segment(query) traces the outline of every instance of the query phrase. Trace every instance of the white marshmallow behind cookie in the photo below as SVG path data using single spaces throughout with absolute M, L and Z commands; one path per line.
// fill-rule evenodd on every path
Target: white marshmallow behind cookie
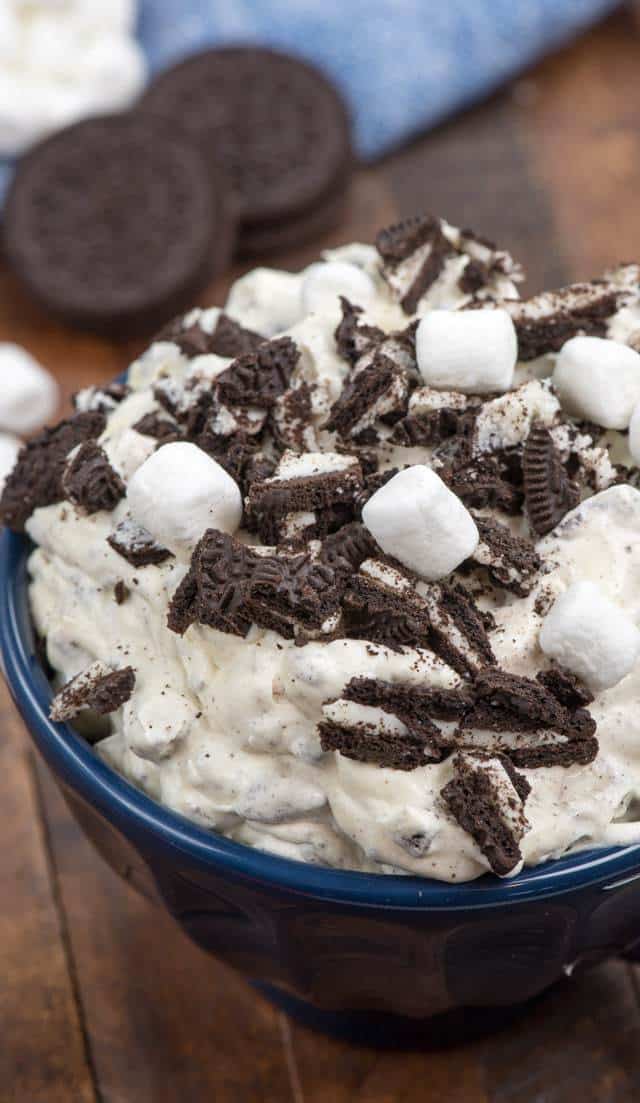
M 543 623 L 539 637 L 540 647 L 545 654 L 580 677 L 592 691 L 597 692 L 614 686 L 631 671 L 640 656 L 640 630 L 621 608 L 606 597 L 597 585 L 589 581 L 581 581 L 571 585 L 555 602 Z
M 19 434 L 31 433 L 54 416 L 59 399 L 58 387 L 53 377 L 21 346 L 11 343 L 0 343 L 0 429 Z
M 173 442 L 160 447 L 137 469 L 128 486 L 127 498 L 133 518 L 151 533 L 158 542 L 173 551 L 192 549 L 207 528 L 213 528 L 233 534 L 240 525 L 242 514 L 242 499 L 240 489 L 228 473 L 212 458 L 194 444 L 183 442 Z
M 553 385 L 566 412 L 593 422 L 605 428 L 623 430 L 628 428 L 634 408 L 640 401 L 640 354 L 628 346 L 609 339 L 595 337 L 579 336 L 566 342 L 559 353 L 553 375 Z

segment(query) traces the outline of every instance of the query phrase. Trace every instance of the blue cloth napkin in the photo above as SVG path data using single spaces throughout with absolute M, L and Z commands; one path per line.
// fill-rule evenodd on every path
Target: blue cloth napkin
M 352 111 L 357 151 L 363 158 L 372 159 L 479 98 L 619 5 L 620 0 L 140 0 L 139 36 L 153 72 L 204 46 L 240 42 L 260 43 L 298 54 L 316 63 L 340 86 Z M 0 195 L 9 178 L 11 164 L 0 160 Z

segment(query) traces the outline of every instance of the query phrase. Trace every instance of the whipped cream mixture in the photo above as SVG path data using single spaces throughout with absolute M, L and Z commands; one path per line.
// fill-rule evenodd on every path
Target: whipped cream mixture
M 88 671 L 133 668 L 135 683 L 128 699 L 110 712 L 94 731 L 96 753 L 149 795 L 204 827 L 277 855 L 340 868 L 468 881 L 492 869 L 501 875 L 586 847 L 640 842 L 640 665 L 633 650 L 640 617 L 640 492 L 625 433 L 568 418 L 551 384 L 556 356 L 565 343 L 587 334 L 633 347 L 640 336 L 639 269 L 628 265 L 595 282 L 518 302 L 519 268 L 506 253 L 434 219 L 421 235 L 420 220 L 381 233 L 377 248 L 356 244 L 328 252 L 320 263 L 298 274 L 259 269 L 236 281 L 225 307 L 194 311 L 168 329 L 129 370 L 127 391 L 91 389 L 76 398 L 81 417 L 102 413 L 98 440 L 111 475 L 86 489 L 78 473 L 101 461 L 74 440 L 60 492 L 30 512 L 25 529 L 37 546 L 30 559 L 32 611 L 59 686 Z M 439 582 L 404 563 L 391 512 L 375 511 L 393 552 L 361 524 L 361 510 L 395 469 L 430 466 L 463 504 L 478 547 Z M 512 377 L 505 393 L 474 393 L 465 360 L 466 388 L 425 383 L 429 370 L 416 359 L 416 322 L 434 310 L 442 311 L 441 340 L 459 312 L 498 310 L 513 318 L 520 357 L 514 368 L 502 336 L 498 351 Z M 562 668 L 540 649 L 540 630 L 558 598 L 582 581 L 595 584 L 605 605 L 626 618 L 632 654 L 596 689 L 573 680 L 572 655 L 592 644 L 561 618 Z M 187 436 L 222 464 L 237 482 L 244 498 L 243 527 L 233 534 L 212 503 L 209 519 L 201 519 L 207 477 L 185 463 L 183 500 L 166 507 L 162 485 L 139 479 L 150 497 L 142 531 L 125 490 L 146 461 Z M 523 720 L 498 693 L 495 671 L 533 681 L 542 670 L 567 675 L 555 696 L 546 689 L 543 712 Z M 342 569 L 322 550 L 348 523 L 368 545 L 351 564 L 345 600 L 335 581 Z M 303 553 L 323 573 L 313 608 L 297 608 L 287 588 Z M 548 462 L 550 497 L 536 498 L 538 455 Z M 437 542 L 444 489 L 429 516 L 428 541 Z M 216 532 L 216 543 L 195 545 L 193 519 Z M 220 574 L 209 568 L 221 548 L 229 582 L 223 601 Z M 477 687 L 483 683 L 500 718 L 494 723 Z M 397 509 L 412 509 L 411 498 L 399 488 Z M 454 358 L 442 354 L 442 371 L 455 375 Z M 255 380 L 273 371 L 273 394 Z M 194 410 L 204 411 L 208 422 L 194 430 Z M 449 526 L 446 546 L 455 553 L 456 528 Z M 243 473 L 230 460 L 242 443 Z M 468 606 L 456 611 L 461 586 Z M 240 378 L 247 394 L 233 399 Z

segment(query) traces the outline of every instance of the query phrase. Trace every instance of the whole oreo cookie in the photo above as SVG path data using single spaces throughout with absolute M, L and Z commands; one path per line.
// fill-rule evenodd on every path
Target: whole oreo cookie
M 7 199 L 4 233 L 6 250 L 13 267 L 36 298 L 67 320 L 90 329 L 117 334 L 154 327 L 190 304 L 195 294 L 228 264 L 234 243 L 228 184 L 199 149 L 186 135 L 144 115 L 125 114 L 90 119 L 63 130 L 32 149 L 19 165 Z
M 229 47 L 205 51 L 189 58 L 160 74 L 152 83 L 138 106 L 142 113 L 160 115 L 189 134 L 222 165 L 233 185 L 240 219 L 240 251 L 265 250 L 301 241 L 320 227 L 324 230 L 339 217 L 352 163 L 349 118 L 339 94 L 322 74 L 302 60 L 270 50 L 250 47 Z

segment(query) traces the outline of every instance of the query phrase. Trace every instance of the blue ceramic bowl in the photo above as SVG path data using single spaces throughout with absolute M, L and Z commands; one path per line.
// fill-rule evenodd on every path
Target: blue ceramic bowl
M 633 955 L 636 941 L 640 947 L 640 846 L 587 852 L 538 867 L 505 882 L 489 875 L 468 884 L 454 885 L 410 877 L 373 875 L 320 868 L 268 855 L 206 831 L 155 803 L 111 770 L 71 728 L 49 722 L 50 688 L 35 651 L 27 599 L 27 540 L 3 531 L 0 537 L 0 644 L 8 685 L 32 739 L 52 771 L 75 818 L 106 860 L 136 887 L 168 911 L 194 941 L 244 974 L 273 999 L 323 1028 L 371 1031 L 376 1023 L 387 1040 L 403 1017 L 420 1020 L 461 1008 L 503 1008 L 526 1001 L 578 967 L 618 954 Z

